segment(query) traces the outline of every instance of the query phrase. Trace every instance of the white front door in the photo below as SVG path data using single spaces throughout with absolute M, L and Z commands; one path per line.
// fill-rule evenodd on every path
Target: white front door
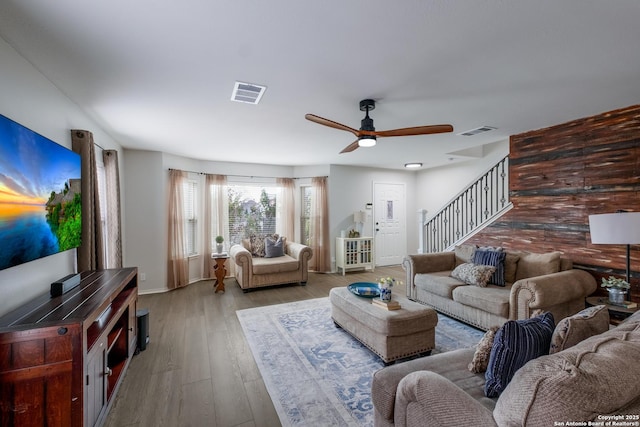
M 406 213 L 405 184 L 401 183 L 374 183 L 374 219 L 373 223 L 375 242 L 375 261 L 376 266 L 396 265 L 401 263 L 406 251 Z

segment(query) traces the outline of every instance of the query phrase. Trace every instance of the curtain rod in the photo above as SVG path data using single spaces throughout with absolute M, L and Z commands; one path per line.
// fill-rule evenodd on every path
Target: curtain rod
M 282 177 L 266 176 L 246 175 L 224 174 L 217 174 L 222 175 L 229 177 L 253 178 L 290 178 L 288 177 Z M 177 170 L 185 172 L 198 174 L 202 175 L 206 175 L 209 173 L 186 170 L 172 168 L 168 168 L 168 170 Z M 297 177 L 291 179 L 307 179 L 319 177 L 329 177 L 325 175 L 321 175 L 319 176 Z

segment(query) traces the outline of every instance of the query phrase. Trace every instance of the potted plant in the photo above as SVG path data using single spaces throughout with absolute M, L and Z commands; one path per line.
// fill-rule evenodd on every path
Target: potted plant
M 224 240 L 223 236 L 218 235 L 215 239 L 216 243 L 216 252 L 218 253 L 222 253 L 223 251 L 223 244 Z
M 620 305 L 624 303 L 626 293 L 630 287 L 629 283 L 622 279 L 611 276 L 607 278 L 602 278 L 601 286 L 607 289 L 609 293 L 609 301 L 611 304 Z

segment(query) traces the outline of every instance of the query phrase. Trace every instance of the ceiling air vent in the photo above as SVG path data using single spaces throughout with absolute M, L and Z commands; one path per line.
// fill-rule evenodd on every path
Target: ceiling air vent
M 235 82 L 235 85 L 232 94 L 231 100 L 234 101 L 253 104 L 258 104 L 262 97 L 267 87 L 248 83 L 239 82 Z
M 473 136 L 482 133 L 497 129 L 495 127 L 487 126 L 484 126 L 473 129 L 460 133 L 456 134 L 458 135 L 465 136 Z

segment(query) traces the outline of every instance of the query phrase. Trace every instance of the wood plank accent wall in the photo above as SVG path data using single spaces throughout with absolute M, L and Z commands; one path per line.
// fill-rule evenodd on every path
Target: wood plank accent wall
M 510 198 L 515 207 L 496 222 L 468 241 L 480 245 L 488 245 L 537 252 L 560 251 L 573 260 L 576 267 L 590 271 L 599 283 L 602 276 L 614 275 L 624 277 L 626 269 L 626 245 L 593 245 L 590 240 L 588 218 L 590 214 L 611 213 L 619 210 L 640 211 L 640 104 L 539 130 L 511 136 L 509 162 Z M 632 300 L 640 302 L 640 245 L 631 245 Z

